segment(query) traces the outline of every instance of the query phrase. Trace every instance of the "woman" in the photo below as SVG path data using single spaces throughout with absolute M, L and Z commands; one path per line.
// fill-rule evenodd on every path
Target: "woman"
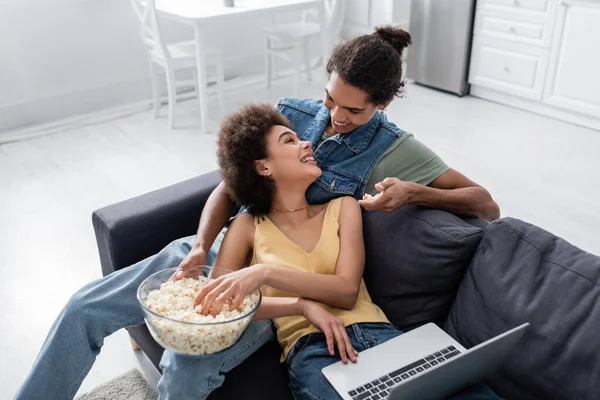
M 273 319 L 277 329 L 277 338 L 283 349 L 282 361 L 287 361 L 290 378 L 290 387 L 296 399 L 334 399 L 340 397 L 321 372 L 322 368 L 339 360 L 357 362 L 357 353 L 402 334 L 387 319 L 379 307 L 372 303 L 362 278 L 365 259 L 360 205 L 353 197 L 340 197 L 321 205 L 307 205 L 305 191 L 323 174 L 314 159 L 311 142 L 299 140 L 284 117 L 269 105 L 250 105 L 227 118 L 221 128 L 218 147 L 218 158 L 225 184 L 236 202 L 247 206 L 251 213 L 242 213 L 231 223 L 214 265 L 237 270 L 215 280 L 203 288 L 196 300 L 204 313 L 218 313 L 226 301 L 236 308 L 246 296 L 262 286 L 263 301 L 256 315 L 256 319 Z M 497 398 L 490 389 L 480 386 L 469 391 L 469 398 Z M 378 397 L 387 396 L 388 391 L 375 388 Z

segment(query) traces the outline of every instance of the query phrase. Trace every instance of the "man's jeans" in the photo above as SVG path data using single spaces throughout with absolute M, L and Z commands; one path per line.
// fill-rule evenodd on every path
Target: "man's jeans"
M 290 387 L 296 400 L 332 400 L 341 398 L 322 373 L 322 368 L 337 362 L 341 359 L 337 350 L 333 357 L 329 353 L 324 334 L 320 333 L 304 335 L 296 343 L 288 355 L 287 362 L 290 379 Z M 346 327 L 346 331 L 355 350 L 360 352 L 389 340 L 403 333 L 393 325 L 384 323 L 358 323 Z M 449 397 L 453 400 L 501 400 L 491 389 L 484 385 L 480 384 Z M 360 363 L 360 354 L 357 361 Z
M 100 351 L 105 337 L 120 329 L 144 324 L 144 317 L 136 296 L 137 288 L 143 280 L 157 271 L 178 266 L 191 249 L 194 235 L 173 242 L 156 255 L 127 268 L 120 270 L 87 285 L 73 295 L 54 323 L 28 376 L 16 396 L 15 400 L 65 400 L 73 398 Z M 201 356 L 184 356 L 165 351 L 161 360 L 162 376 L 158 386 L 160 399 L 204 399 L 224 382 L 224 374 L 238 365 L 267 342 L 274 339 L 271 321 L 254 321 L 235 345 L 217 354 Z M 211 266 L 220 243 L 215 243 L 206 264 Z

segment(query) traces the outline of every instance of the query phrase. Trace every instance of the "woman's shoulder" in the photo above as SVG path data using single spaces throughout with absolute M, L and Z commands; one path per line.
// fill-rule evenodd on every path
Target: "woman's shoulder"
M 229 230 L 234 229 L 241 234 L 246 234 L 250 236 L 254 236 L 255 226 L 256 222 L 260 217 L 255 216 L 249 212 L 245 211 L 238 214 L 233 220 L 230 225 Z
M 341 214 L 353 213 L 360 212 L 360 207 L 358 201 L 354 197 L 348 196 L 342 196 L 331 201 L 328 206 L 328 207 L 338 220 Z
M 227 229 L 225 236 L 224 243 L 228 241 L 235 243 L 234 248 L 237 247 L 240 249 L 247 245 L 248 250 L 253 248 L 255 231 L 254 216 L 246 211 L 239 214 L 232 219 Z

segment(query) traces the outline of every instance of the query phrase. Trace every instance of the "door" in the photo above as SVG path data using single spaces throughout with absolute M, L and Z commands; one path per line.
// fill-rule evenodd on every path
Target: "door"
M 600 0 L 560 0 L 553 38 L 543 100 L 547 104 L 594 117 L 600 117 Z

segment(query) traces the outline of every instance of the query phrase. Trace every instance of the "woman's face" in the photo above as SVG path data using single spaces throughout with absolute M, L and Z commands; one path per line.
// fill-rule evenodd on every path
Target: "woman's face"
M 267 149 L 269 156 L 268 158 L 257 162 L 257 171 L 262 175 L 266 175 L 275 181 L 276 185 L 288 182 L 304 183 L 308 186 L 318 178 L 322 172 L 313 156 L 312 146 L 310 142 L 300 141 L 295 132 L 284 126 L 277 125 L 272 127 L 267 136 Z
M 330 111 L 332 129 L 338 134 L 343 134 L 348 133 L 370 121 L 373 117 L 378 109 L 384 110 L 385 106 L 378 106 L 372 103 L 367 100 L 367 93 L 358 88 L 344 82 L 335 71 L 332 72 L 328 83 L 325 89 L 324 104 Z

